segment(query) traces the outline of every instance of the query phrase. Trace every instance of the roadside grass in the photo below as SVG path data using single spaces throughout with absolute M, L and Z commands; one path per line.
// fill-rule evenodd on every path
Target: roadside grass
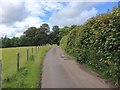
M 4 68 L 3 69 L 2 77 L 5 77 L 1 80 L 3 81 L 2 83 L 2 87 L 5 88 L 38 88 L 40 85 L 39 86 L 40 82 L 39 83 L 41 75 L 42 64 L 44 57 L 47 52 L 52 46 L 43 46 L 39 48 L 39 51 L 35 50 L 34 49 L 34 54 L 32 58 L 32 56 L 30 57 L 28 62 L 26 62 L 26 55 L 22 54 L 24 55 L 22 59 L 20 59 L 25 61 L 21 62 L 24 65 L 21 65 L 21 67 L 19 71 L 16 71 L 16 63 L 15 61 L 17 60 L 12 59 L 11 61 L 15 63 L 11 63 L 9 60 L 7 64 L 7 60 L 8 60 L 10 59 L 6 59 L 6 63 L 3 63 Z M 12 51 L 14 51 L 15 53 L 14 48 L 11 49 L 14 49 L 9 51 L 8 49 L 9 52 Z M 3 54 L 3 60 L 4 58 L 8 58 L 9 57 L 5 57 Z M 24 48 L 22 51 L 21 49 L 21 52 L 24 52 Z M 5 74 L 4 73 L 4 72 L 8 73 L 7 75 Z M 9 68 L 5 68 L 5 66 L 9 67 Z M 13 54 L 13 53 L 11 52 L 10 54 L 14 55 Z M 31 48 L 32 47 L 28 47 L 26 48 Z M 5 62 L 4 59 L 3 62 Z M 9 69 L 10 67 L 12 69 Z M 4 54 L 5 52 L 2 53 Z M 25 48 L 27 47 L 23 47 Z M 6 51 L 7 53 L 7 50 Z

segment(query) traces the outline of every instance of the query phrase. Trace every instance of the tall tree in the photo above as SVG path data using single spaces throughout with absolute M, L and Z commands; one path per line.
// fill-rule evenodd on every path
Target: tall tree
M 51 44 L 58 44 L 59 45 L 60 38 L 58 37 L 60 37 L 59 34 L 59 26 L 55 25 L 57 26 L 55 26 L 51 29 L 53 30 L 49 35 L 49 40 Z
M 40 27 L 40 28 L 37 29 L 35 36 L 35 41 L 37 45 L 41 45 L 49 43 L 48 40 L 48 34 L 50 30 L 49 25 L 45 23 L 46 24 L 42 24 Z
M 45 31 L 45 33 L 48 33 L 50 30 L 50 28 L 48 24 L 45 23 L 41 25 L 40 28 L 40 29 Z
M 27 43 L 26 41 L 27 45 L 35 45 L 35 41 L 34 43 L 36 34 L 37 28 L 35 27 L 29 27 L 31 28 L 27 28 L 29 29 L 25 31 L 24 34 L 25 38 L 27 38 Z
M 11 43 L 13 47 L 16 47 L 20 45 L 19 38 L 18 37 L 15 37 L 11 38 Z
M 7 47 L 11 47 L 12 45 L 11 44 L 11 40 L 6 36 L 2 38 L 2 47 L 6 48 Z

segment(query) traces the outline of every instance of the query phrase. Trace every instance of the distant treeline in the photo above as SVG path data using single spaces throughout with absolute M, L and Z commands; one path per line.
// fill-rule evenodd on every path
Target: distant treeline
M 45 23 L 43 24 L 38 28 L 34 27 L 32 27 L 28 28 L 23 34 L 21 37 L 17 37 L 9 38 L 6 36 L 5 36 L 1 38 L 0 39 L 0 47 L 4 48 L 11 47 L 27 46 L 35 46 L 49 44 L 58 44 L 59 46 L 59 42 L 63 36 L 67 34 L 70 30 L 73 30 L 71 29 L 77 26 L 75 25 L 69 26 L 71 27 L 66 26 L 63 28 L 59 28 L 59 26 L 55 25 L 57 26 L 53 26 L 52 31 L 50 31 L 49 25 Z
M 58 26 L 54 26 L 53 29 L 53 30 L 51 33 L 50 30 L 49 25 L 45 23 L 46 24 L 42 24 L 39 28 L 33 27 L 28 28 L 23 34 L 21 37 L 17 37 L 9 38 L 6 36 L 1 38 L 2 43 L 2 47 L 4 48 L 11 47 L 26 46 L 31 46 L 35 45 L 33 46 L 48 44 L 48 43 L 51 44 L 56 44 L 58 40 L 58 32 L 59 28 Z

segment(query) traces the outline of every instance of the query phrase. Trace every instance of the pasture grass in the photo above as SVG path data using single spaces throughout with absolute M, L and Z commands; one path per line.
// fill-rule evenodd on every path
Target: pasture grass
M 39 48 L 39 52 L 38 49 L 37 50 L 35 46 L 34 48 L 33 46 L 34 50 L 34 54 L 32 58 L 31 54 L 32 56 L 32 51 L 31 49 L 32 47 L 23 47 L 19 47 L 19 51 L 18 48 L 7 48 L 3 49 L 3 53 L 2 54 L 3 58 L 2 63 L 3 61 L 2 78 L 2 87 L 5 88 L 38 88 L 40 85 L 41 69 L 43 60 L 46 53 L 50 48 L 52 46 L 42 46 Z M 18 51 L 23 54 L 20 55 L 21 58 L 20 59 L 20 69 L 21 70 L 17 71 L 16 66 L 16 54 Z M 29 59 L 27 63 L 26 53 L 26 49 L 29 49 Z

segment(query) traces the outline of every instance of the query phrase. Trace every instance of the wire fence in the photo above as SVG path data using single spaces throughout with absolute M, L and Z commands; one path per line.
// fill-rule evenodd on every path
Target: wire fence
M 2 79 L 4 79 L 10 76 L 16 72 L 20 70 L 20 68 L 24 67 L 32 58 L 33 60 L 35 56 L 38 52 L 39 54 L 40 49 L 40 46 L 34 46 L 32 47 L 24 47 L 10 48 L 3 48 L 2 51 L 2 61 L 1 59 L 2 63 L 2 71 L 1 69 L 2 73 Z
M 39 52 L 39 46 L 37 47 L 33 47 L 28 49 L 27 47 L 26 52 L 25 58 L 26 56 L 26 62 L 29 62 L 30 59 L 34 59 L 32 58 L 36 55 L 34 54 L 38 54 L 36 53 Z M 20 61 L 22 53 L 18 52 L 16 54 L 16 62 L 17 60 L 16 66 L 18 72 L 20 68 Z

